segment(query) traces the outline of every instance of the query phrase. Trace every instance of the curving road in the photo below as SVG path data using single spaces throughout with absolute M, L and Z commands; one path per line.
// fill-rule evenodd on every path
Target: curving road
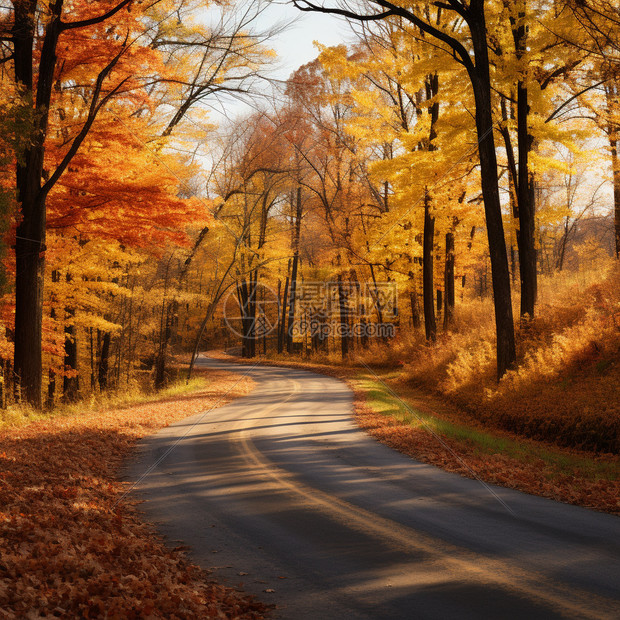
M 187 419 L 168 428 L 143 443 L 137 460 L 128 469 L 147 514 L 171 541 L 182 541 L 191 546 L 193 560 L 214 572 L 214 577 L 277 605 L 272 617 L 291 620 L 372 619 L 620 618 L 620 519 L 607 515 L 467 479 L 412 460 L 382 445 L 356 428 L 351 418 L 352 396 L 346 385 L 335 379 L 296 369 L 268 367 L 243 367 L 202 357 L 201 364 L 247 374 L 259 384 L 253 393 L 226 406 Z

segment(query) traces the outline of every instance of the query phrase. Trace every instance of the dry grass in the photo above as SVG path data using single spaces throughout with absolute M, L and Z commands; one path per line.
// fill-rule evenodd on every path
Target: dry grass
M 116 479 L 116 473 L 138 439 L 172 422 L 222 404 L 251 390 L 251 381 L 230 373 L 210 372 L 199 390 L 163 393 L 157 401 L 95 411 L 75 412 L 5 427 L 0 433 L 0 553 L 0 617 L 11 618 L 59 617 L 64 618 L 261 618 L 266 608 L 259 602 L 209 581 L 206 573 L 185 561 L 182 549 L 167 549 L 151 527 L 144 523 L 133 505 L 122 496 L 127 487 Z
M 569 274 L 542 280 L 538 317 L 520 327 L 517 334 L 519 346 L 517 367 L 506 375 L 498 385 L 495 379 L 494 329 L 490 301 L 475 300 L 459 306 L 455 331 L 440 335 L 436 344 L 428 345 L 419 332 L 386 347 L 377 345 L 363 356 L 365 361 L 378 367 L 402 367 L 404 375 L 411 384 L 440 395 L 463 408 L 489 427 L 552 443 L 559 446 L 601 453 L 618 453 L 620 449 L 620 293 L 620 269 L 616 262 L 589 274 Z

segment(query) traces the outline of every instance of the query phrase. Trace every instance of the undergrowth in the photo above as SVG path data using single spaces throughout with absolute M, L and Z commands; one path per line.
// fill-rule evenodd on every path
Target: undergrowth
M 614 261 L 595 272 L 574 274 L 570 273 L 541 278 L 537 316 L 517 326 L 518 358 L 516 365 L 498 384 L 495 377 L 495 331 L 491 300 L 470 299 L 457 305 L 457 314 L 453 330 L 440 334 L 436 343 L 427 344 L 422 333 L 411 331 L 386 347 L 376 342 L 362 355 L 365 363 L 381 367 L 402 367 L 402 376 L 408 383 L 439 394 L 467 410 L 476 421 L 492 427 L 564 447 L 600 453 L 618 453 L 620 449 L 620 400 L 617 395 L 620 381 L 620 268 Z
M 0 429 L 9 426 L 19 426 L 35 420 L 43 420 L 51 417 L 62 416 L 72 416 L 104 410 L 118 408 L 147 403 L 191 393 L 204 387 L 207 383 L 207 378 L 198 376 L 193 378 L 188 383 L 184 380 L 177 380 L 162 390 L 156 391 L 150 387 L 134 382 L 120 389 L 91 394 L 87 397 L 70 403 L 57 403 L 53 409 L 41 411 L 35 409 L 24 403 L 11 404 L 5 409 L 0 409 Z

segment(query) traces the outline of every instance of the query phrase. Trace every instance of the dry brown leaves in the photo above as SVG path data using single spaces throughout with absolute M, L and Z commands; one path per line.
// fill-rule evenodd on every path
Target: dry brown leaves
M 166 548 L 151 526 L 142 521 L 137 510 L 126 500 L 119 501 L 126 487 L 116 479 L 116 473 L 138 439 L 172 422 L 222 404 L 248 392 L 253 382 L 232 373 L 209 372 L 209 385 L 201 391 L 164 401 L 72 417 L 59 417 L 0 432 L 0 618 L 37 618 L 41 617 L 80 618 L 262 618 L 266 608 L 262 603 L 210 581 L 205 572 L 187 562 L 181 549 L 173 550 Z

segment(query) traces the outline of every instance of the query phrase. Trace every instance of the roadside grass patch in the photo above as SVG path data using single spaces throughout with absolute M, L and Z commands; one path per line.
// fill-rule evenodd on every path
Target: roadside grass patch
M 52 410 L 44 411 L 37 411 L 25 403 L 9 405 L 6 409 L 0 409 L 0 429 L 12 426 L 18 426 L 39 420 L 47 420 L 56 417 L 70 417 L 87 413 L 115 408 L 120 408 L 149 403 L 193 393 L 207 387 L 210 381 L 207 376 L 198 374 L 187 383 L 184 379 L 176 381 L 160 391 L 156 391 L 147 386 L 142 386 L 135 382 L 126 385 L 121 388 L 100 393 L 93 393 L 80 400 L 70 403 L 58 403 Z

